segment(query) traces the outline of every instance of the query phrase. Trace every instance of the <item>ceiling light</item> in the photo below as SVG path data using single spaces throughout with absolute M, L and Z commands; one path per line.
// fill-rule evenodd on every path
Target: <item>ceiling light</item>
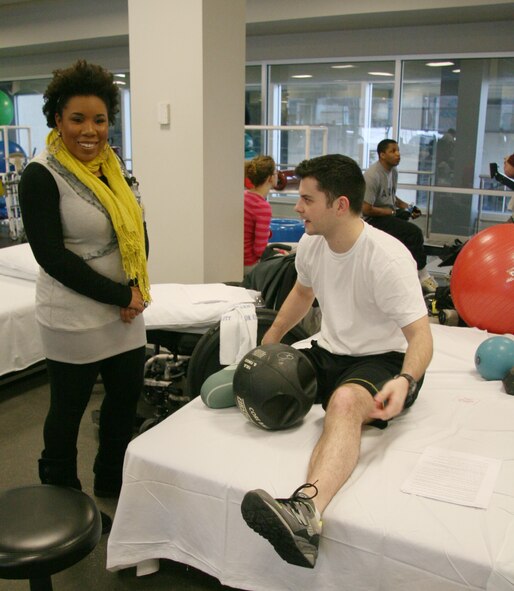
M 383 76 L 390 77 L 394 76 L 394 74 L 386 72 L 368 72 L 369 75 L 378 76 Z
M 335 65 L 331 66 L 331 68 L 336 69 L 342 69 L 353 68 L 356 66 L 354 65 L 348 64 L 345 64 L 341 65 Z
M 126 85 L 126 82 L 120 80 L 116 80 L 115 79 L 114 84 L 121 85 Z
M 116 77 L 125 78 L 126 76 L 127 75 L 122 73 L 118 73 L 113 75 Z
M 426 64 L 427 66 L 432 67 L 438 67 L 451 66 L 455 65 L 454 62 L 448 61 L 442 61 L 438 62 L 430 62 Z
M 451 71 L 454 73 L 459 73 L 462 71 L 459 69 L 455 69 Z
M 312 78 L 312 75 L 306 74 L 298 74 L 300 75 L 295 75 L 291 76 L 292 78 L 301 79 L 308 78 Z

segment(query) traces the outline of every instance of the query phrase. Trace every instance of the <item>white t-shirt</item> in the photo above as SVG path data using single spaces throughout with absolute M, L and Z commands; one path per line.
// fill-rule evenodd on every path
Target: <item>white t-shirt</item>
M 299 243 L 295 259 L 299 283 L 312 288 L 322 311 L 321 335 L 317 343 L 334 354 L 359 356 L 406 350 L 407 342 L 400 329 L 428 314 L 417 273 L 415 262 L 407 248 L 395 238 L 363 222 L 364 229 L 350 251 L 340 254 L 332 252 L 323 236 L 303 236 Z

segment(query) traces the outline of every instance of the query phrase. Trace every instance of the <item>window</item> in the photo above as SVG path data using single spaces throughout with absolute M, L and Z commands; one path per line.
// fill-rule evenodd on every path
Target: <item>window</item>
M 262 76 L 262 70 L 261 66 L 246 66 L 246 73 L 245 104 L 245 125 L 259 125 L 263 124 Z M 262 134 L 255 130 L 249 130 L 245 132 L 245 158 L 250 159 L 259 154 L 263 153 L 262 138 Z
M 399 139 L 401 152 L 400 182 L 430 187 L 448 187 L 448 192 L 425 190 L 410 191 L 401 197 L 407 200 L 414 200 L 422 207 L 430 207 L 428 200 L 433 195 L 432 231 L 450 232 L 450 227 L 461 226 L 463 236 L 474 226 L 478 212 L 505 213 L 508 200 L 506 196 L 483 196 L 472 191 L 456 193 L 449 188 L 470 189 L 502 189 L 498 184 L 490 179 L 489 162 L 502 164 L 504 156 L 512 152 L 514 141 L 514 58 L 476 58 L 470 59 L 438 58 L 403 62 L 401 87 Z
M 328 127 L 328 144 L 327 151 L 331 153 L 340 152 L 352 157 L 365 168 L 375 159 L 375 151 L 378 141 L 392 135 L 393 120 L 394 62 L 361 62 L 355 61 L 314 64 L 270 65 L 268 123 L 275 125 L 319 125 Z M 282 166 L 294 166 L 305 157 L 305 136 L 284 135 L 276 154 Z M 310 156 L 321 155 L 323 148 L 322 134 L 312 134 Z

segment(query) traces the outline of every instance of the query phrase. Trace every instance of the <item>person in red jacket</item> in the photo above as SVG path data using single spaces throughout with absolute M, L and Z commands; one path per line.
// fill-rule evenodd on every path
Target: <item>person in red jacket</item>
M 247 188 L 244 193 L 244 273 L 247 274 L 259 260 L 267 245 L 270 234 L 270 225 L 272 212 L 271 207 L 267 200 L 267 196 L 269 192 L 277 182 L 277 172 L 274 160 L 269 156 L 261 155 L 245 162 L 245 184 Z

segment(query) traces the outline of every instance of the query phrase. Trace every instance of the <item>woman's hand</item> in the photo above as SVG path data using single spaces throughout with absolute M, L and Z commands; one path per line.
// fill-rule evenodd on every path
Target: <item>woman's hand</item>
M 131 286 L 131 292 L 132 296 L 128 307 L 120 309 L 120 317 L 123 322 L 130 323 L 133 319 L 144 311 L 147 305 L 141 293 L 141 292 L 137 286 Z
M 131 301 L 129 304 L 128 308 L 136 310 L 138 313 L 142 313 L 146 307 L 146 303 L 141 292 L 137 286 L 131 286 L 132 296 Z
M 131 321 L 141 312 L 139 312 L 133 308 L 121 308 L 120 311 L 120 317 L 123 322 L 127 323 L 131 323 Z

